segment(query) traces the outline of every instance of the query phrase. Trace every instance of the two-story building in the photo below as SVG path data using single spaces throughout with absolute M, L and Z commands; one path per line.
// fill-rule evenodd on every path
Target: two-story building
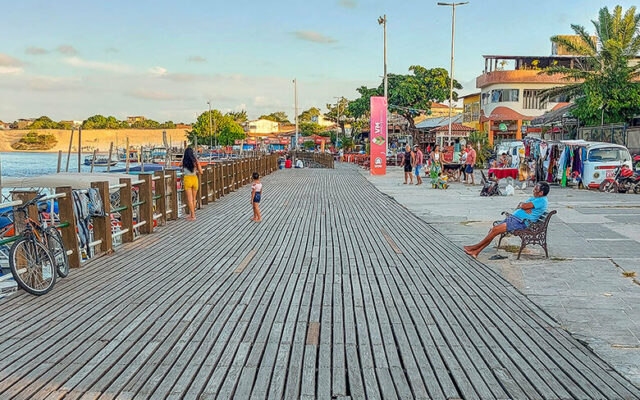
M 475 92 L 477 93 L 468 94 L 464 96 L 459 97 L 463 102 L 463 112 L 462 125 L 471 128 L 476 131 L 483 131 L 483 127 L 480 122 L 481 108 L 481 92 Z
M 558 97 L 547 100 L 542 99 L 541 95 L 544 90 L 568 84 L 563 75 L 556 74 L 550 75 L 542 73 L 545 68 L 558 65 L 572 67 L 579 60 L 579 56 L 563 55 L 558 55 L 542 57 L 530 56 L 511 56 L 485 55 L 485 69 L 482 75 L 476 79 L 476 85 L 480 90 L 480 117 L 479 121 L 484 131 L 488 133 L 490 143 L 499 142 L 505 140 L 516 140 L 522 138 L 522 133 L 530 121 L 548 111 L 556 109 L 567 104 L 567 99 Z
M 249 137 L 261 138 L 275 136 L 280 132 L 280 123 L 273 121 L 265 119 L 259 119 L 250 121 L 249 121 L 247 125 L 246 132 Z

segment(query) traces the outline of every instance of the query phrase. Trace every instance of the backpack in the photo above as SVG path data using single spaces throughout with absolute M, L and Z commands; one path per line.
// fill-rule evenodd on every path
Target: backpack
M 480 196 L 495 196 L 499 194 L 498 189 L 498 183 L 494 181 L 489 181 L 484 184 L 484 185 L 480 193 Z

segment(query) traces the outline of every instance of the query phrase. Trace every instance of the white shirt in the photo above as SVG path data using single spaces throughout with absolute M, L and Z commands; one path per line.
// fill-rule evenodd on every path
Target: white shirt
M 303 163 L 301 159 L 298 159 L 296 163 L 296 167 L 299 168 L 303 168 Z
M 262 183 L 252 184 L 252 190 L 255 190 L 256 193 L 260 193 L 262 188 Z

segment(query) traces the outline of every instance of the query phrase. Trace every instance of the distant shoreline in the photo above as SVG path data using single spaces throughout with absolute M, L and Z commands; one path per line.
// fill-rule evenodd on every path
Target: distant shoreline
M 137 148 L 144 146 L 164 146 L 163 131 L 166 131 L 167 141 L 174 145 L 181 145 L 187 138 L 187 130 L 183 129 L 96 129 L 96 130 L 82 130 L 82 153 L 92 153 L 95 149 L 100 153 L 108 153 L 110 144 L 114 143 L 114 148 L 124 148 L 128 137 L 130 147 Z M 11 153 L 56 153 L 61 150 L 65 154 L 67 153 L 71 136 L 71 130 L 35 130 L 41 134 L 52 134 L 57 137 L 57 142 L 53 148 L 48 150 L 14 150 L 11 146 L 32 130 L 8 130 L 0 131 L 0 152 Z M 79 132 L 75 131 L 73 138 L 71 153 L 78 154 L 77 143 Z

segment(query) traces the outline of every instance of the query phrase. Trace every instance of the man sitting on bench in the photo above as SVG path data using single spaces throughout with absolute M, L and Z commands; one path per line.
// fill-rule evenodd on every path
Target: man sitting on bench
M 548 204 L 547 194 L 549 193 L 549 185 L 545 182 L 539 182 L 533 189 L 533 197 L 529 199 L 524 203 L 520 203 L 513 215 L 509 215 L 506 219 L 492 228 L 484 239 L 476 245 L 468 246 L 464 246 L 464 251 L 475 259 L 483 249 L 488 246 L 495 237 L 504 233 L 510 233 L 516 230 L 526 229 L 530 224 L 535 222 L 546 212 Z

